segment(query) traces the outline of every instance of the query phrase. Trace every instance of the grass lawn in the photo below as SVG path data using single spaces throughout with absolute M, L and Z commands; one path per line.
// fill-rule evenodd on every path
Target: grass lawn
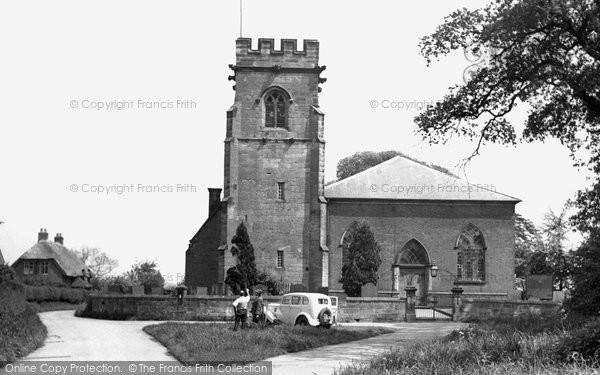
M 167 347 L 170 353 L 183 363 L 190 364 L 200 361 L 229 361 L 252 362 L 283 354 L 290 353 L 333 344 L 348 342 L 393 332 L 392 330 L 380 328 L 338 328 L 324 329 L 312 327 L 288 326 L 283 325 L 271 326 L 256 326 L 247 330 L 232 331 L 232 324 L 202 324 L 165 323 L 145 327 L 144 331 L 151 335 Z
M 448 375 L 514 375 L 521 374 L 572 375 L 599 374 L 600 336 L 599 322 L 592 319 L 586 321 L 570 320 L 556 314 L 547 316 L 533 315 L 525 315 L 518 318 L 506 318 L 494 319 L 473 323 L 466 327 L 452 332 L 448 336 L 393 349 L 386 353 L 376 357 L 366 364 L 349 366 L 335 372 L 336 375 L 368 375 L 391 374 L 421 375 L 425 374 Z

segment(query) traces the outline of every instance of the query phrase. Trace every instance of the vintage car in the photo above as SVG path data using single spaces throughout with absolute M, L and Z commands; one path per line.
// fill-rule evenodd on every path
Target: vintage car
M 337 303 L 337 297 L 330 297 L 324 294 L 316 293 L 295 292 L 286 294 L 282 296 L 280 303 L 271 303 L 267 306 L 266 313 L 266 318 L 269 323 L 280 323 L 296 325 L 307 325 L 328 328 L 337 322 L 337 312 L 338 308 Z

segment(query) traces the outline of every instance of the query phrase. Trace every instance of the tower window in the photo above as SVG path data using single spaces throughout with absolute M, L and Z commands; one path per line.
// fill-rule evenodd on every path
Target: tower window
M 278 182 L 277 191 L 277 199 L 280 200 L 285 200 L 285 183 L 283 182 Z
M 289 105 L 289 101 L 286 94 L 282 90 L 274 89 L 266 93 L 264 101 L 265 105 L 265 127 L 280 128 L 287 128 L 287 114 Z
M 277 253 L 277 268 L 283 268 L 284 266 L 284 251 L 280 250 L 278 250 Z

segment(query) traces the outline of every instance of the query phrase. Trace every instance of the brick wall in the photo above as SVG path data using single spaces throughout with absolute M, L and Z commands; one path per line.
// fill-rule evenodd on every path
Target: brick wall
M 219 282 L 219 265 L 218 248 L 221 243 L 221 211 L 218 210 L 207 220 L 190 242 L 190 246 L 186 252 L 185 277 L 185 284 L 191 287 L 200 286 L 208 286 Z
M 409 240 L 416 239 L 425 247 L 431 259 L 435 260 L 438 267 L 456 274 L 457 251 L 453 249 L 457 238 L 464 226 L 473 222 L 482 232 L 487 245 L 486 258 L 486 282 L 482 284 L 460 285 L 466 293 L 474 292 L 487 293 L 497 292 L 510 294 L 513 290 L 514 260 L 514 226 L 513 221 L 514 203 L 472 202 L 430 202 L 390 201 L 380 202 L 372 201 L 364 202 L 335 200 L 331 199 L 328 205 L 328 244 L 330 252 L 330 289 L 338 290 L 342 288 L 339 282 L 342 264 L 340 243 L 343 233 L 354 221 L 367 220 L 382 250 L 378 287 L 380 291 L 392 291 L 392 264 L 396 255 Z M 427 273 L 429 291 L 447 292 L 451 289 L 454 279 L 441 271 L 437 278 L 433 278 Z

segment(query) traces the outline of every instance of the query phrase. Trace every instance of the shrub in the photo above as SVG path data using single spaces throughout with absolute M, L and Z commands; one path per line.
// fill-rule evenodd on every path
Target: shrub
M 61 301 L 76 304 L 84 302 L 89 292 L 81 289 L 65 288 L 60 288 L 48 286 L 25 286 L 26 296 L 27 301 L 39 303 L 44 302 L 56 302 Z
M 13 268 L 9 266 L 6 264 L 0 264 L 0 284 L 4 281 L 16 281 L 16 274 Z
M 558 350 L 559 359 L 565 361 L 571 361 L 577 359 L 582 359 L 590 361 L 600 361 L 600 320 L 596 319 L 585 324 L 581 327 L 570 332 L 559 345 Z
M 0 311 L 0 367 L 4 366 L 7 362 L 13 361 L 29 353 L 42 345 L 46 337 L 47 333 L 46 327 L 41 322 L 34 309 L 26 302 L 25 295 L 25 288 L 23 285 L 9 281 L 0 282 Z

